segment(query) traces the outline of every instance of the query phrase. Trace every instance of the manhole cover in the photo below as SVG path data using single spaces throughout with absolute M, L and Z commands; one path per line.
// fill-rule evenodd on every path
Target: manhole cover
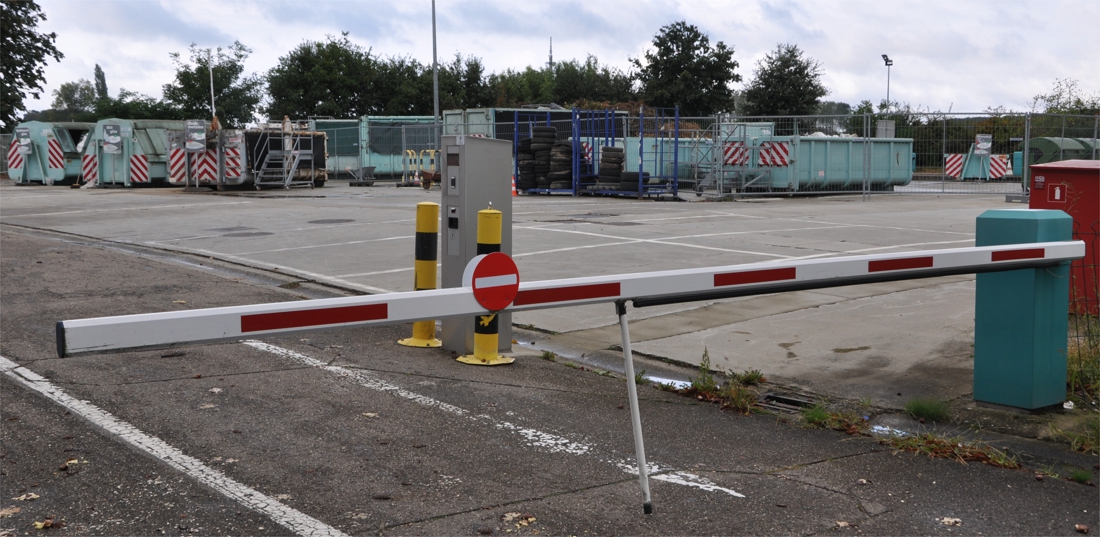
M 310 224 L 337 224 L 354 222 L 354 219 L 323 219 L 321 220 L 316 220 L 307 222 Z
M 230 233 L 223 235 L 226 237 L 254 237 L 271 235 L 274 233 L 266 232 L 240 232 L 236 233 Z
M 237 226 L 235 227 L 220 228 L 208 229 L 207 231 L 227 233 L 225 232 L 237 232 L 251 230 L 256 228 L 241 226 Z

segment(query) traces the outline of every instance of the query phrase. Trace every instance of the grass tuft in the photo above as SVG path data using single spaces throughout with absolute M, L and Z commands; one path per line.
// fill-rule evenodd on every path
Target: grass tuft
M 556 362 L 556 354 L 552 351 L 543 351 L 540 357 L 541 359 L 552 362 Z
M 1083 484 L 1087 484 L 1092 479 L 1092 474 L 1089 470 L 1081 469 L 1074 469 L 1070 472 L 1069 479 L 1075 482 Z
M 916 398 L 905 403 L 904 408 L 905 413 L 911 417 L 918 420 L 922 419 L 935 422 L 946 421 L 949 416 L 949 409 L 947 403 L 933 399 L 924 399 Z
M 802 409 L 801 414 L 802 421 L 808 426 L 826 428 L 844 432 L 851 435 L 866 435 L 869 427 L 868 421 L 853 413 L 843 413 L 830 411 L 824 404 L 819 403 L 813 406 Z
M 644 377 L 646 370 L 644 369 L 635 373 L 634 378 L 635 384 L 640 385 L 646 385 L 650 384 L 650 381 Z
M 749 370 L 741 373 L 729 372 L 728 375 L 731 383 L 736 383 L 745 386 L 753 386 L 767 381 L 766 379 L 759 370 Z

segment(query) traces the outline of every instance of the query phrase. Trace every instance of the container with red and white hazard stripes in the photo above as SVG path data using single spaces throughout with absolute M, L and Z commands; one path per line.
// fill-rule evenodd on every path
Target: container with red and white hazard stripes
M 76 144 L 94 125 L 89 123 L 57 123 L 34 121 L 19 123 L 15 130 L 20 136 L 13 136 L 13 143 L 5 147 L 4 161 L 11 179 L 20 183 L 36 183 L 51 184 L 65 182 L 74 182 L 80 179 L 81 169 L 80 155 L 76 150 Z

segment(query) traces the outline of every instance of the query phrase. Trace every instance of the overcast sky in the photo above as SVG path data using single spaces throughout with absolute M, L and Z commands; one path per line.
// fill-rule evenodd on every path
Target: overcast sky
M 888 54 L 895 63 L 890 70 L 890 99 L 935 111 L 980 112 L 993 105 L 1025 111 L 1036 94 L 1048 92 L 1057 78 L 1076 78 L 1086 93 L 1100 92 L 1100 0 L 661 0 L 589 0 L 437 0 L 438 52 L 441 61 L 458 53 L 480 57 L 490 72 L 545 65 L 552 37 L 555 62 L 594 54 L 601 62 L 627 71 L 630 58 L 642 56 L 661 26 L 683 19 L 734 49 L 743 83 L 750 81 L 756 62 L 779 43 L 793 43 L 822 64 L 829 99 L 854 104 L 866 98 L 877 103 L 887 95 L 887 70 L 880 55 Z M 351 40 L 383 56 L 406 55 L 428 64 L 432 59 L 431 0 L 39 0 L 47 18 L 41 29 L 57 33 L 57 45 L 66 57 L 46 67 L 46 92 L 40 100 L 27 102 L 28 109 L 46 109 L 52 101 L 51 92 L 64 82 L 93 77 L 94 64 L 101 64 L 112 96 L 121 88 L 161 97 L 161 87 L 175 76 L 169 53 L 186 51 L 191 42 L 203 47 L 225 47 L 237 39 L 254 51 L 245 68 L 263 74 L 300 43 L 347 31 Z

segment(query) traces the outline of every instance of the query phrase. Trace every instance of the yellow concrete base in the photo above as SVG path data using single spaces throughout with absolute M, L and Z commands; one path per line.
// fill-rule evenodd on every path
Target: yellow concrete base
M 512 364 L 516 358 L 499 355 L 484 357 L 479 357 L 475 355 L 464 355 L 457 358 L 456 360 L 460 362 L 472 365 L 482 365 L 487 366 Z
M 428 339 L 424 339 L 413 337 L 400 340 L 397 343 L 404 346 L 424 348 L 428 348 L 441 347 L 442 343 L 441 340 L 434 338 Z

